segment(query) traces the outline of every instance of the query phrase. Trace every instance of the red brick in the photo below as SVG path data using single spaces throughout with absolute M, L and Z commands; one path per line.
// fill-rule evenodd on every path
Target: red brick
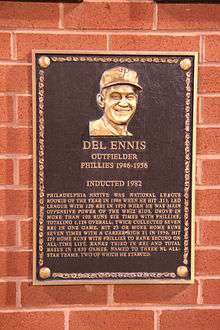
M 216 154 L 220 153 L 220 129 L 218 128 L 199 128 L 197 131 L 197 153 L 200 154 Z
M 1 221 L 0 224 L 1 228 L 0 233 L 0 246 L 15 246 L 16 244 L 16 222 L 14 221 Z
M 32 100 L 31 96 L 18 96 L 17 101 L 17 120 L 19 124 L 25 124 L 27 125 L 32 123 Z
M 200 244 L 203 245 L 220 245 L 220 234 L 219 236 L 220 230 L 220 221 L 201 221 L 200 224 Z
M 202 121 L 202 123 L 209 124 L 219 124 L 220 122 L 220 110 L 219 112 L 220 106 L 220 97 L 204 97 L 203 100 L 203 107 L 201 115 Z
M 13 101 L 11 96 L 0 96 L 0 110 L 1 108 L 0 115 L 0 122 L 2 123 L 7 122 L 11 122 L 13 119 Z
M 21 246 L 24 248 L 31 248 L 32 246 L 32 222 L 30 221 L 21 221 L 20 224 L 21 242 Z
M 220 8 L 218 5 L 198 4 L 160 4 L 158 7 L 158 29 L 181 30 L 201 30 L 206 29 L 211 30 L 220 29 L 220 22 L 219 18 L 220 14 Z
M 201 178 L 202 176 L 201 171 L 202 165 L 201 166 L 202 162 L 202 161 L 201 159 L 197 159 L 196 162 L 196 185 L 199 184 L 201 184 Z
M 3 92 L 23 92 L 30 91 L 31 89 L 31 66 L 23 65 L 0 65 L 0 77 L 1 75 L 0 84 L 0 91 Z
M 197 283 L 193 285 L 169 285 L 164 291 L 164 285 L 134 285 L 130 286 L 126 285 L 119 285 L 115 286 L 114 295 L 114 299 L 116 303 L 133 303 L 140 304 L 144 303 L 159 304 L 191 304 L 196 303 L 197 295 L 197 289 L 198 285 Z
M 205 184 L 211 184 L 215 185 L 220 184 L 220 160 L 204 160 L 202 163 L 202 183 Z
M 112 49 L 117 50 L 117 49 L 124 50 L 142 50 L 153 51 L 157 50 L 166 51 L 199 51 L 199 37 L 173 36 L 165 36 L 151 35 L 142 36 L 144 35 L 139 36 L 133 35 L 112 35 Z
M 32 172 L 32 164 L 33 160 L 31 159 L 23 159 L 19 160 L 19 180 L 20 184 L 28 185 L 32 185 L 32 179 L 33 181 Z
M 116 30 L 121 29 L 128 29 L 142 30 L 151 29 L 152 25 L 153 8 L 152 4 L 138 3 L 122 3 L 114 2 L 102 3 L 100 2 L 86 3 L 87 2 L 79 4 L 64 4 L 64 22 L 65 28 L 84 29 L 105 29 L 107 30 L 112 29 Z
M 118 330 L 118 329 L 123 330 L 132 330 L 136 329 L 141 330 L 154 330 L 153 312 L 149 311 L 137 311 L 102 311 L 80 312 L 70 312 L 70 330 L 101 330 L 105 329 Z
M 163 311 L 160 317 L 160 330 L 183 330 L 181 329 L 188 330 L 205 330 L 209 329 L 214 330 L 219 330 L 220 318 L 220 310 L 216 310 L 212 309 L 208 310 L 203 309 L 199 310 L 194 309 L 190 310 L 185 310 L 167 311 Z
M 47 48 L 56 49 L 72 49 L 77 50 L 84 49 L 91 50 L 106 49 L 106 36 L 102 35 L 82 35 L 60 34 L 23 34 L 17 34 L 17 50 L 19 59 L 26 59 L 31 61 L 31 55 L 32 49 L 49 49 Z
M 22 312 L 24 311 L 16 312 L 0 312 L 0 326 L 1 330 L 10 330 L 14 329 L 19 330 L 40 330 L 38 329 L 45 330 L 56 330 L 54 329 L 64 330 L 64 312 L 52 312 L 54 311 L 46 312 Z
M 10 33 L 0 33 L 0 58 L 3 59 L 10 59 L 11 55 L 11 48 L 10 44 L 11 42 L 11 38 Z
M 0 285 L 0 307 L 11 307 L 16 305 L 16 284 L 12 282 L 1 282 Z
M 199 222 L 195 221 L 195 243 L 197 247 L 199 244 L 199 237 L 197 229 L 198 227 L 198 223 Z
M 12 184 L 13 182 L 13 161 L 10 159 L 0 159 L 0 184 Z
M 1 251 L 0 254 L 0 276 L 15 276 L 13 277 L 20 276 L 26 276 L 30 277 L 31 273 L 31 271 L 32 257 L 30 252 L 25 252 L 5 251 Z
M 0 215 L 18 215 L 31 216 L 32 214 L 32 191 L 22 190 L 1 190 L 0 193 Z
M 220 280 L 211 279 L 209 280 L 204 280 L 203 283 L 202 287 L 203 289 L 203 303 L 206 304 L 220 304 Z
M 3 153 L 23 153 L 30 154 L 32 151 L 32 130 L 28 128 L 6 128 L 2 127 L 1 129 L 0 127 L 0 152 Z
M 107 300 L 107 286 L 96 285 L 92 286 L 93 285 L 61 286 L 57 287 L 54 291 L 54 287 L 46 286 L 33 286 L 32 283 L 22 283 L 21 290 L 21 296 L 22 306 L 28 307 L 35 306 L 65 305 L 76 304 L 81 304 L 86 305 L 93 304 L 106 304 Z
M 11 2 L 5 1 L 0 3 L 0 27 L 15 28 L 27 28 L 27 27 L 31 28 L 40 27 L 40 28 L 47 27 L 58 27 L 59 19 L 59 8 L 57 4 L 50 4 L 52 3 L 47 4 L 31 2 L 27 3 Z
M 211 250 L 197 250 L 196 253 L 196 274 L 199 275 L 215 275 L 219 274 L 220 276 L 220 250 L 216 250 L 215 249 Z
M 208 61 L 220 61 L 220 36 L 214 35 L 209 35 L 205 37 L 205 60 Z
M 198 87 L 198 91 L 201 93 L 205 93 L 210 92 L 210 93 L 215 92 L 220 92 L 220 65 L 219 67 L 209 66 L 200 66 L 199 69 Z
M 218 189 L 208 189 L 204 190 L 197 190 L 196 193 L 196 215 L 209 215 L 214 214 L 212 215 L 219 214 L 220 212 L 220 202 L 219 204 L 220 196 L 220 190 Z
M 201 115 L 200 113 L 201 111 L 200 112 L 201 106 L 202 98 L 201 96 L 197 96 L 197 107 L 196 111 L 197 109 L 196 114 L 196 123 L 200 124 L 199 123 L 201 122 L 201 117 L 200 119 Z

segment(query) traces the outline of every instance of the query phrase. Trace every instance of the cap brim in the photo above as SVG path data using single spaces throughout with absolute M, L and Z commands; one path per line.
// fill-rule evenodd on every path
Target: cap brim
M 135 87 L 139 89 L 140 90 L 142 90 L 142 87 L 138 84 L 132 83 L 129 81 L 122 80 L 120 81 L 121 80 L 113 82 L 112 82 L 101 87 L 101 89 L 102 89 L 116 85 L 130 85 Z

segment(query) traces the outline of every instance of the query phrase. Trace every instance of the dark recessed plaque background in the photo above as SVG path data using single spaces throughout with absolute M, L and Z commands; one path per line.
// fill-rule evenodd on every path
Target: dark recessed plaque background
M 195 104 L 194 100 L 196 55 L 191 53 L 181 54 L 85 54 L 37 52 L 34 56 L 35 64 L 33 76 L 35 104 L 34 111 L 36 134 L 34 138 L 35 160 L 35 189 L 34 194 L 35 206 L 34 281 L 38 284 L 101 282 L 101 283 L 118 282 L 168 281 L 180 283 L 193 281 L 193 251 L 191 251 L 193 232 L 192 220 L 193 208 L 192 202 L 193 198 L 193 127 Z M 182 193 L 181 206 L 181 222 L 180 251 L 153 252 L 150 256 L 112 257 L 48 257 L 47 253 L 49 237 L 46 198 L 47 194 L 76 193 L 92 193 L 90 192 L 127 193 L 132 192 L 163 193 L 178 192 Z M 88 122 L 99 118 L 102 114 L 96 103 L 96 95 L 99 91 L 99 83 L 102 72 L 116 66 L 124 66 L 137 72 L 140 84 L 143 88 L 139 95 L 137 110 L 128 128 L 134 136 L 107 136 L 89 137 Z M 80 169 L 81 162 L 89 162 L 92 153 L 105 153 L 107 150 L 83 150 L 82 141 L 98 141 L 108 146 L 111 141 L 135 141 L 146 141 L 146 149 L 133 151 L 129 150 L 108 150 L 108 153 L 137 153 L 139 162 L 148 161 L 149 169 L 137 170 L 133 168 L 115 169 Z M 87 187 L 85 183 L 90 180 L 138 180 L 142 181 L 142 187 L 119 187 L 115 188 L 97 187 Z M 50 59 L 49 64 L 42 67 L 42 56 Z M 177 268 L 182 266 L 183 276 Z M 187 159 L 189 168 L 185 169 Z M 56 243 L 52 248 L 56 249 Z

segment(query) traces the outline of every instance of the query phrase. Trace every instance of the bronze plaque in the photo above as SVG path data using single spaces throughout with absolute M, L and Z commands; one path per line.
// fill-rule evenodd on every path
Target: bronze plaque
M 54 51 L 35 51 L 33 55 L 34 141 L 34 284 L 125 283 L 192 283 L 194 275 L 194 181 L 195 167 L 194 160 L 196 105 L 197 53 L 137 53 Z

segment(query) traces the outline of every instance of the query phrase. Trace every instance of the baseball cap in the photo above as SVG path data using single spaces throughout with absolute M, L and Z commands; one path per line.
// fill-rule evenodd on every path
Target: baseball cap
M 119 84 L 127 84 L 132 85 L 138 88 L 138 89 L 142 89 L 142 88 L 138 83 L 138 76 L 136 71 L 129 69 L 125 67 L 118 66 L 107 70 L 103 72 L 100 82 L 100 91 L 104 88 Z

